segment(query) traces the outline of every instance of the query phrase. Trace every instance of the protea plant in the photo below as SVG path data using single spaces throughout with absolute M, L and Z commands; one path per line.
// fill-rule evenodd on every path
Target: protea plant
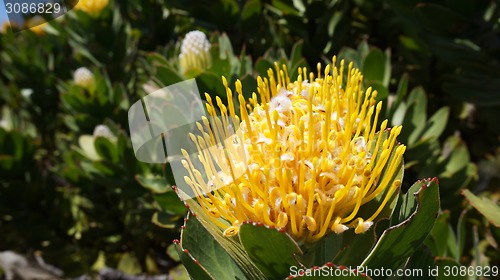
M 177 188 L 178 193 L 190 210 L 179 241 L 174 241 L 181 259 L 193 279 L 277 279 L 322 276 L 346 276 L 363 279 L 376 276 L 366 269 L 385 269 L 385 275 L 415 263 L 412 259 L 433 226 L 439 207 L 437 180 L 430 179 L 415 183 L 404 196 L 400 193 L 403 177 L 403 157 L 406 147 L 396 141 L 402 126 L 389 128 L 387 120 L 378 120 L 384 105 L 377 101 L 377 91 L 362 90 L 362 74 L 350 64 L 345 70 L 343 60 L 337 68 L 335 56 L 323 70 L 319 64 L 316 74 L 301 67 L 295 81 L 291 81 L 285 66 L 268 70 L 268 77 L 257 78 L 257 89 L 249 100 L 244 99 L 241 81 L 235 81 L 236 99 L 225 78 L 222 82 L 226 88 L 227 106 L 218 97 L 215 103 L 207 93 L 207 112 L 212 116 L 197 124 L 200 134 L 189 136 L 198 150 L 195 159 L 185 151 L 183 163 L 189 175 L 184 177 L 188 190 Z M 184 192 L 190 192 L 194 198 L 188 199 Z

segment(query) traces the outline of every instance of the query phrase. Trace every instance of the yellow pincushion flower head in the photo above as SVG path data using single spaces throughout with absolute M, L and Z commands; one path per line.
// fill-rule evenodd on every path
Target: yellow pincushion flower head
M 1 25 L 0 29 L 0 33 L 6 33 L 9 28 L 11 28 L 10 25 L 9 21 L 5 20 Z
M 83 11 L 88 14 L 93 15 L 97 15 L 109 4 L 109 0 L 79 0 L 77 4 L 74 8 L 75 10 L 79 10 Z
M 29 19 L 25 22 L 25 26 L 30 30 L 36 34 L 38 35 L 42 35 L 45 34 L 45 28 L 48 24 L 46 20 L 42 17 L 38 15 L 35 16 Z
M 347 81 L 344 82 L 344 60 L 337 69 L 334 56 L 332 66 L 328 65 L 322 74 L 319 63 L 317 76 L 307 72 L 306 68 L 299 69 L 296 81 L 290 82 L 286 67 L 280 70 L 276 64 L 276 73 L 270 69 L 267 78 L 257 77 L 257 92 L 247 101 L 243 98 L 241 81 L 235 83 L 241 116 L 237 116 L 232 92 L 224 77 L 223 81 L 228 98 L 228 107 L 217 97 L 217 107 L 222 116 L 216 118 L 217 112 L 210 96 L 206 94 L 208 113 L 212 115 L 212 119 L 203 118 L 203 124 L 197 124 L 202 136 L 191 136 L 199 151 L 196 159 L 183 150 L 185 159 L 182 163 L 189 173 L 184 179 L 196 195 L 196 199 L 210 219 L 229 236 L 236 235 L 242 222 L 253 222 L 285 231 L 299 243 L 312 243 L 330 233 L 340 234 L 353 227 L 355 234 L 364 233 L 372 226 L 377 217 L 394 198 L 401 184 L 402 156 L 407 147 L 397 143 L 396 138 L 401 132 L 401 126 L 388 129 L 386 119 L 379 126 L 378 118 L 383 104 L 375 102 L 376 92 L 369 89 L 363 92 L 361 88 L 362 74 L 350 64 L 348 68 Z M 237 134 L 231 131 L 236 128 L 230 120 L 240 121 Z M 372 201 L 378 202 L 375 207 L 362 208 Z M 217 135 L 226 136 L 228 140 L 222 141 Z

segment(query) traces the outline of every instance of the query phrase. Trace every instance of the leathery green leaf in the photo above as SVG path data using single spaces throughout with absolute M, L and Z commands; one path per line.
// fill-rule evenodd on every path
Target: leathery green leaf
M 364 78 L 368 81 L 378 81 L 383 82 L 385 73 L 385 57 L 383 52 L 379 49 L 372 49 L 368 54 L 364 61 L 363 66 L 363 70 Z
M 409 259 L 404 268 L 408 271 L 412 271 L 413 276 L 408 276 L 402 279 L 410 279 L 418 277 L 418 279 L 435 280 L 435 277 L 431 276 L 426 270 L 430 268 L 434 267 L 434 258 L 432 254 L 430 249 L 425 246 L 420 246 L 415 252 Z
M 246 279 L 245 275 L 231 257 L 209 233 L 194 216 L 189 215 L 185 223 L 185 225 L 181 235 L 181 244 L 183 249 L 187 249 L 192 256 L 216 279 Z
M 299 265 L 297 259 L 303 253 L 298 245 L 287 233 L 281 232 L 273 228 L 269 228 L 264 226 L 247 223 L 240 226 L 239 235 L 240 241 L 250 258 L 261 271 L 270 279 L 276 279 L 288 277 L 290 273 L 290 267 Z
M 421 139 L 426 140 L 424 139 L 432 138 L 436 139 L 440 137 L 444 130 L 446 126 L 448 119 L 449 115 L 449 111 L 450 111 L 448 107 L 444 107 L 440 109 L 428 120 L 427 125 L 422 136 L 421 135 Z
M 154 213 L 152 217 L 151 222 L 156 225 L 163 228 L 172 229 L 176 227 L 176 222 L 178 221 L 178 217 L 176 216 L 171 215 L 162 211 L 159 211 Z
M 182 249 L 180 245 L 179 244 L 175 244 L 175 248 L 178 254 L 181 261 L 188 272 L 191 279 L 195 280 L 199 280 L 214 279 L 206 270 L 206 269 L 199 264 L 199 262 L 192 257 L 187 250 Z
M 265 279 L 265 277 L 261 271 L 255 266 L 246 253 L 243 247 L 237 239 L 238 238 L 229 238 L 224 236 L 222 230 L 213 223 L 208 215 L 201 207 L 195 199 L 188 199 L 184 201 L 189 207 L 191 212 L 196 214 L 197 219 L 208 232 L 233 259 L 237 263 L 248 279 Z M 177 188 L 176 188 L 177 192 L 182 192 Z M 183 196 L 178 193 L 181 198 Z
M 304 259 L 311 259 L 311 265 L 322 265 L 328 262 L 332 262 L 335 258 L 341 251 L 343 247 L 343 234 L 330 234 L 319 240 L 313 245 L 302 249 L 304 252 Z M 309 264 L 306 264 L 303 262 L 304 266 Z
M 171 190 L 167 180 L 164 178 L 160 176 L 144 176 L 140 174 L 136 174 L 135 178 L 138 183 L 145 188 L 148 189 L 154 193 L 165 193 Z
M 478 197 L 473 194 L 468 190 L 464 190 L 462 193 L 473 207 L 486 217 L 487 220 L 497 227 L 500 227 L 500 207 L 491 200 L 487 198 L 483 197 Z
M 363 267 L 375 268 L 396 269 L 403 265 L 406 261 L 420 246 L 433 228 L 440 206 L 438 186 L 437 178 L 416 182 L 398 203 L 395 210 L 399 211 L 399 215 L 391 221 L 398 223 L 384 231 L 384 232 L 366 259 L 362 263 Z M 391 259 L 391 263 L 386 261 Z
M 450 215 L 450 211 L 443 211 L 436 220 L 435 224 L 429 236 L 425 241 L 425 242 L 432 251 L 435 256 L 458 258 L 458 244 L 454 232 L 449 223 Z

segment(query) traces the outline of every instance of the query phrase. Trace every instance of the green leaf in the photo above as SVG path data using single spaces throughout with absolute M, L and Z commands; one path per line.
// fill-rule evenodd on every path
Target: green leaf
M 112 162 L 117 162 L 119 156 L 115 146 L 106 138 L 101 136 L 97 136 L 99 137 L 95 137 L 94 146 L 95 144 L 95 149 L 97 153 L 102 159 Z
M 427 120 L 427 98 L 424 89 L 419 86 L 411 91 L 409 96 L 407 102 L 408 109 L 407 109 L 403 123 L 403 129 L 400 136 L 402 140 L 404 139 L 408 146 L 413 146 L 420 137 L 425 127 Z
M 168 229 L 172 229 L 176 227 L 177 226 L 177 222 L 179 219 L 179 217 L 161 211 L 159 212 L 155 212 L 152 217 L 151 222 L 156 225 L 160 227 Z
M 219 36 L 218 41 L 219 45 L 219 49 L 220 53 L 219 54 L 220 58 L 225 59 L 230 58 L 234 56 L 234 53 L 231 42 L 229 38 L 226 33 L 223 33 L 223 34 Z
M 213 46 L 210 51 L 212 55 L 212 64 L 210 68 L 205 72 L 210 72 L 216 76 L 220 79 L 221 76 L 224 76 L 228 78 L 231 76 L 231 58 L 226 55 L 222 56 L 221 51 L 219 46 Z
M 262 7 L 261 2 L 260 0 L 248 0 L 244 5 L 241 11 L 241 22 L 242 30 L 246 32 L 254 30 L 255 25 L 260 23 L 259 22 L 259 17 L 261 14 Z
M 314 245 L 309 247 L 303 248 L 304 254 L 304 259 L 311 258 L 311 265 L 320 265 L 324 264 L 328 262 L 332 262 L 339 253 L 343 247 L 343 235 L 334 234 L 330 234 L 317 241 Z
M 246 1 L 245 5 L 244 5 L 241 13 L 241 17 L 242 21 L 245 21 L 250 19 L 255 16 L 259 15 L 261 11 L 261 5 L 260 0 L 248 0 L 250 1 Z
M 432 251 L 435 256 L 458 258 L 458 250 L 457 241 L 455 237 L 454 233 L 449 223 L 450 215 L 450 211 L 445 211 L 439 215 L 431 232 L 428 238 L 426 239 L 425 244 L 427 244 Z
M 394 112 L 392 115 L 391 123 L 393 127 L 394 126 L 402 125 L 404 120 L 405 115 L 407 110 L 407 106 L 406 103 L 403 102 L 398 105 L 398 106 L 394 111 Z
M 367 258 L 363 261 L 362 266 L 374 269 L 377 268 L 396 269 L 403 265 L 407 260 L 423 242 L 431 230 L 433 226 L 440 207 L 437 179 L 427 180 L 416 182 L 402 198 L 395 209 L 397 211 L 392 220 L 394 225 L 384 232 Z
M 425 141 L 427 139 L 431 138 L 438 139 L 441 135 L 446 127 L 449 115 L 449 108 L 447 107 L 443 107 L 438 110 L 428 121 L 425 129 L 423 134 L 420 138 L 420 139 Z
M 181 261 L 188 272 L 191 279 L 195 280 L 199 280 L 214 279 L 208 272 L 205 268 L 200 265 L 199 262 L 192 257 L 187 250 L 183 250 L 180 245 L 176 244 L 175 243 L 175 248 L 178 254 Z
M 138 174 L 135 177 L 135 178 L 139 184 L 145 188 L 150 190 L 155 193 L 165 193 L 171 190 L 171 188 L 169 184 L 166 179 L 160 176 L 146 176 L 148 177 Z
M 267 70 L 271 68 L 274 68 L 274 66 L 271 62 L 266 59 L 262 58 L 260 58 L 256 61 L 255 65 L 255 69 L 259 75 L 263 77 L 267 76 Z
M 338 61 L 344 60 L 348 63 L 353 62 L 353 66 L 359 69 L 363 69 L 363 61 L 359 53 L 355 50 L 351 48 L 343 48 L 340 52 L 338 56 Z M 364 81 L 367 81 L 366 77 Z
M 226 279 L 230 280 L 235 279 L 246 279 L 244 272 L 239 267 L 229 254 L 225 251 L 215 239 L 211 237 L 209 233 L 194 216 L 190 215 L 186 221 L 184 228 L 181 235 L 181 245 L 183 249 L 187 249 L 192 256 L 216 279 Z
M 183 79 L 177 72 L 170 67 L 168 66 L 159 66 L 156 68 L 156 72 L 155 79 L 160 82 L 158 83 L 163 87 L 169 86 L 182 81 Z
M 178 262 L 180 261 L 179 255 L 178 255 L 176 250 L 175 247 L 176 244 L 170 244 L 167 248 L 166 252 L 167 254 L 173 261 Z
M 348 266 L 358 266 L 369 253 L 376 241 L 375 236 L 375 227 L 371 227 L 369 231 L 368 231 L 363 234 L 357 234 L 352 230 L 343 233 L 343 249 L 335 258 L 333 262 L 337 264 Z
M 409 77 L 407 73 L 403 74 L 399 81 L 396 93 L 395 100 L 391 106 L 388 116 L 390 117 L 394 116 L 396 110 L 399 109 L 400 105 L 403 101 L 407 94 L 408 89 Z
M 189 199 L 184 201 L 188 205 L 191 212 L 196 214 L 196 218 L 208 232 L 233 259 L 238 265 L 249 279 L 264 279 L 265 277 L 262 273 L 249 258 L 240 242 L 234 238 L 228 238 L 223 235 L 223 231 L 217 226 L 212 221 L 206 212 L 201 207 L 195 199 Z M 186 197 L 186 195 L 177 194 L 181 197 Z M 181 190 L 177 188 L 177 192 L 181 192 Z
M 385 87 L 388 88 L 390 80 L 392 68 L 391 59 L 391 54 L 390 49 L 386 49 L 385 54 L 385 68 L 384 77 L 382 82 Z
M 284 278 L 289 275 L 291 266 L 299 266 L 296 257 L 303 254 L 298 245 L 287 233 L 281 232 L 273 228 L 269 228 L 264 226 L 247 223 L 240 226 L 239 235 L 240 241 L 252 261 L 269 279 Z
M 383 85 L 382 82 L 378 81 L 373 81 L 369 83 L 369 86 L 373 88 L 372 89 L 377 91 L 377 95 L 376 100 L 378 101 L 387 99 L 389 92 L 386 86 Z M 385 105 L 385 104 L 386 103 L 382 104 Z M 385 111 L 384 109 L 383 111 Z
M 101 159 L 96 150 L 94 143 L 94 137 L 90 135 L 81 135 L 78 140 L 80 148 L 82 149 L 84 155 L 88 158 L 92 160 L 99 160 Z
M 156 66 L 162 65 L 167 66 L 168 64 L 168 60 L 162 55 L 156 52 L 151 52 L 153 53 L 148 53 L 147 56 L 148 61 L 151 65 Z
M 250 75 L 253 73 L 252 62 L 252 61 L 249 55 L 242 54 L 239 59 L 240 63 L 239 64 L 239 70 L 237 71 L 237 75 L 240 77 L 246 75 Z
M 445 163 L 445 172 L 441 173 L 443 177 L 451 177 L 465 168 L 469 164 L 470 160 L 469 152 L 465 143 L 457 136 L 450 136 L 445 142 L 443 149 L 445 151 L 449 151 L 449 156 Z
M 428 268 L 434 267 L 434 258 L 430 250 L 425 246 L 420 246 L 410 258 L 407 263 L 404 269 L 418 273 L 417 271 L 422 271 L 421 275 L 418 275 L 419 279 L 424 279 L 435 280 L 435 278 L 428 274 Z M 406 277 L 403 279 L 412 279 L 416 276 L 411 277 Z
M 458 252 L 458 256 L 462 256 L 462 255 L 464 251 L 466 239 L 466 216 L 469 210 L 468 209 L 464 209 L 460 215 L 457 226 L 457 232 Z
M 296 68 L 300 62 L 302 58 L 303 40 L 301 40 L 296 43 L 293 46 L 290 57 L 290 62 L 288 65 L 289 67 L 288 71 L 291 71 Z
M 337 27 L 343 18 L 343 13 L 340 11 L 336 11 L 330 18 L 329 22 L 328 23 L 327 31 L 330 38 L 334 38 L 335 32 Z
M 221 80 L 221 76 L 217 76 L 217 75 L 211 72 L 204 72 L 196 78 L 198 85 L 200 93 L 204 93 L 206 92 L 211 93 L 213 97 L 215 95 L 220 96 L 222 100 L 226 100 L 227 98 L 226 92 Z
M 253 76 L 249 75 L 246 75 L 240 78 L 243 94 L 243 95 L 245 98 L 245 100 L 248 100 L 251 96 L 252 98 L 252 93 L 254 93 L 256 88 L 257 88 L 257 82 Z
M 139 261 L 136 256 L 135 257 L 133 253 L 123 253 L 121 257 L 119 262 L 117 268 L 125 273 L 134 275 L 137 274 L 141 273 L 142 271 Z
M 377 48 L 373 48 L 368 54 L 364 60 L 363 65 L 362 72 L 366 81 L 376 81 L 383 82 L 385 75 L 386 71 L 385 66 L 385 57 L 383 52 Z
M 293 4 L 296 9 L 301 13 L 304 13 L 306 10 L 306 8 L 302 0 L 293 0 Z
M 500 227 L 500 206 L 491 200 L 485 197 L 480 197 L 476 196 L 468 190 L 466 188 L 462 193 L 472 206 L 477 210 L 491 223 L 497 227 Z
M 156 201 L 163 210 L 170 214 L 178 215 L 182 215 L 186 214 L 186 208 L 184 204 L 179 199 L 176 194 L 172 191 L 169 191 L 165 193 L 155 194 L 153 196 L 154 200 Z
M 293 15 L 300 16 L 300 12 L 295 8 L 290 5 L 288 4 L 290 3 L 286 3 L 283 1 L 277 0 L 273 0 L 272 3 L 272 5 L 278 9 L 281 13 L 283 15 Z

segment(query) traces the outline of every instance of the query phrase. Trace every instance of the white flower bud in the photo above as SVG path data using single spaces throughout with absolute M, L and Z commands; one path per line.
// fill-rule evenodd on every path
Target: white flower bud
M 181 45 L 181 52 L 179 56 L 180 65 L 181 69 L 184 73 L 189 70 L 194 68 L 203 69 L 208 69 L 211 65 L 211 56 L 210 51 L 211 45 L 206 36 L 203 32 L 195 30 L 187 33 Z
M 116 140 L 116 136 L 112 133 L 108 126 L 101 124 L 96 126 L 93 132 L 93 136 L 96 137 L 102 137 L 106 138 L 111 141 L 115 141 Z
M 79 67 L 74 73 L 74 83 L 84 88 L 89 89 L 94 83 L 94 76 L 92 72 L 88 69 L 85 67 Z

